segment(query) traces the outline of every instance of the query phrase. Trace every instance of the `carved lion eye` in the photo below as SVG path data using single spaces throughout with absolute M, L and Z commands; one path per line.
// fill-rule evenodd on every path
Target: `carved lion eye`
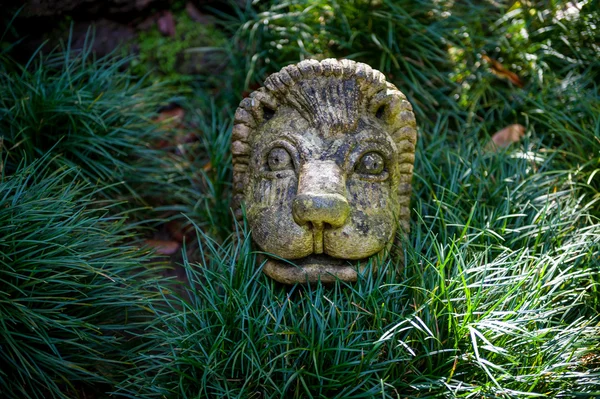
M 356 167 L 356 171 L 359 173 L 369 175 L 377 175 L 381 174 L 384 170 L 385 162 L 383 157 L 379 153 L 375 152 L 368 152 L 362 156 Z
M 293 169 L 292 159 L 290 155 L 287 150 L 281 147 L 277 147 L 272 149 L 269 153 L 267 158 L 267 162 L 268 166 L 271 171 L 281 171 L 286 170 Z

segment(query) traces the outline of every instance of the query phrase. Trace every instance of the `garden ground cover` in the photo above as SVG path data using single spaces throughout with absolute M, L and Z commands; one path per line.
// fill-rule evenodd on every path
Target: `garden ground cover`
M 600 397 L 600 203 L 600 129 L 598 8 L 594 1 L 576 3 L 474 3 L 386 1 L 293 1 L 209 10 L 220 22 L 219 50 L 228 61 L 217 81 L 212 75 L 176 76 L 171 70 L 139 76 L 139 65 L 114 55 L 102 59 L 66 48 L 51 54 L 36 54 L 27 66 L 12 61 L 6 49 L 0 71 L 0 396 L 11 398 L 129 397 L 134 398 L 275 398 Z M 370 266 L 356 284 L 281 287 L 265 277 L 244 225 L 233 226 L 229 208 L 231 171 L 229 143 L 233 114 L 239 100 L 279 67 L 308 58 L 344 57 L 366 62 L 385 73 L 413 103 L 419 128 L 410 233 L 403 243 L 401 260 L 387 259 Z M 164 277 L 169 264 L 146 246 L 162 234 L 175 241 L 172 225 L 179 231 L 183 249 L 174 255 L 181 278 Z M 501 144 L 490 144 L 494 133 L 519 123 L 525 132 Z

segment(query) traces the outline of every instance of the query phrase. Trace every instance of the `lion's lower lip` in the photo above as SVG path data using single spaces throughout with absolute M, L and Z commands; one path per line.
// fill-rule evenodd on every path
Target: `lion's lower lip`
M 338 279 L 350 282 L 357 280 L 358 274 L 367 264 L 367 259 L 353 260 L 334 258 L 328 255 L 323 254 L 315 255 L 314 254 L 303 258 L 289 261 L 272 258 L 268 258 L 264 266 L 263 271 L 272 278 L 280 282 L 288 284 L 303 283 L 307 282 L 312 283 L 319 281 L 326 283 L 330 283 L 334 282 Z

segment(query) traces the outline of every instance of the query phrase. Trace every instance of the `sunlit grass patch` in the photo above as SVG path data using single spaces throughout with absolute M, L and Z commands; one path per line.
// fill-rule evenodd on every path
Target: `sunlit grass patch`
M 477 132 L 462 131 L 463 142 L 448 147 L 449 134 L 442 123 L 419 144 L 412 232 L 404 244 L 403 266 L 390 258 L 379 266 L 380 274 L 365 274 L 357 283 L 286 287 L 274 283 L 261 273 L 261 263 L 247 239 L 219 243 L 200 233 L 201 262 L 186 262 L 188 281 L 184 296 L 165 295 L 172 310 L 160 314 L 149 334 L 154 343 L 140 347 L 137 367 L 121 391 L 131 397 L 316 397 L 339 398 L 382 397 L 571 397 L 600 391 L 600 367 L 593 359 L 599 354 L 598 277 L 600 270 L 600 225 L 592 212 L 598 202 L 569 171 L 560 169 L 563 161 L 554 154 L 531 151 L 541 144 L 535 141 L 513 151 L 487 152 L 477 143 Z

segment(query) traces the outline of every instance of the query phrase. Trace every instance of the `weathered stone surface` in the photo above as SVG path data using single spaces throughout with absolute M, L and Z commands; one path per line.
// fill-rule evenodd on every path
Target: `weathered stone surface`
M 409 207 L 416 138 L 415 119 L 406 97 L 384 78 L 381 73 L 364 64 L 346 60 L 327 59 L 320 62 L 311 60 L 288 66 L 266 79 L 265 85 L 242 102 L 236 113 L 233 143 L 235 214 L 241 218 L 240 206 L 243 201 L 254 242 L 263 251 L 273 255 L 267 257 L 263 271 L 277 281 L 288 284 L 336 280 L 355 281 L 358 273 L 370 257 L 387 255 L 395 239 L 398 226 L 406 232 L 409 225 Z

